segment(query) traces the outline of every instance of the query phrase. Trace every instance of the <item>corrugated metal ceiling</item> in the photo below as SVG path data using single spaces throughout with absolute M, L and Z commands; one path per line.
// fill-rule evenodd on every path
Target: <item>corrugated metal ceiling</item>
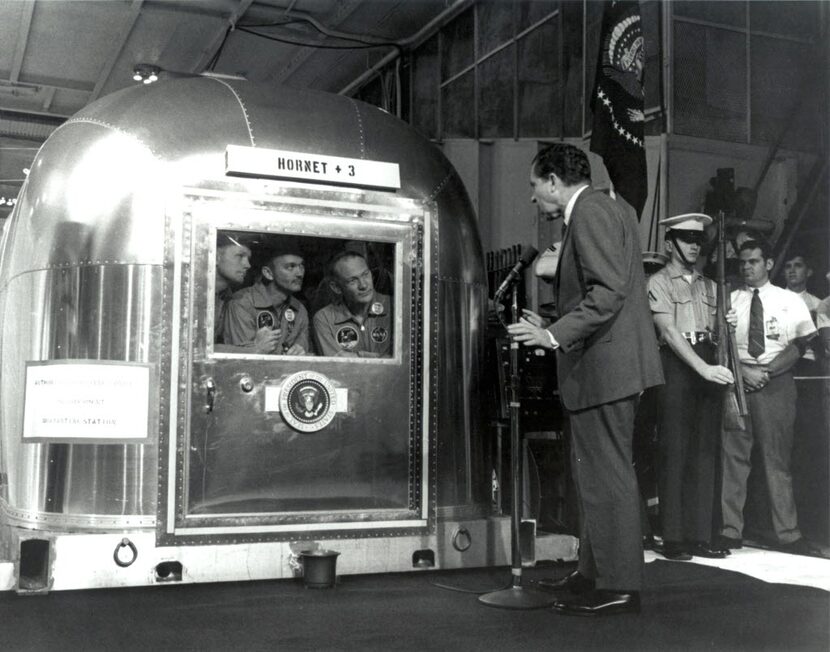
M 19 189 L 21 153 L 19 140 L 35 146 L 49 129 L 97 98 L 136 83 L 131 77 L 136 63 L 155 64 L 172 75 L 198 74 L 208 70 L 221 74 L 236 75 L 261 82 L 339 92 L 394 49 L 391 45 L 372 47 L 341 37 L 347 35 L 370 43 L 409 42 L 471 3 L 465 0 L 5 0 L 0 3 L 0 197 L 9 197 Z M 253 31 L 286 41 L 316 45 L 311 47 L 273 40 L 249 33 Z M 361 49 L 327 49 L 346 45 L 361 46 Z M 8 207 L 0 206 L 0 218 L 8 214 Z

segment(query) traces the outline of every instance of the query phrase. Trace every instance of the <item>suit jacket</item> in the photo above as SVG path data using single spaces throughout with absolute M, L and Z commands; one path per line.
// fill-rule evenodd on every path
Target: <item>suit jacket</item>
M 555 301 L 560 318 L 549 328 L 559 345 L 557 360 L 561 400 L 568 411 L 575 411 L 622 399 L 664 382 L 653 323 L 647 300 L 638 223 L 630 206 L 615 201 L 601 192 L 588 188 L 577 197 L 563 241 L 555 282 Z

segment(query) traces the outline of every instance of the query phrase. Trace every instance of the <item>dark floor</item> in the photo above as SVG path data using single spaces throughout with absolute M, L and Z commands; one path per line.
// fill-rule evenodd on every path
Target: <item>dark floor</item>
M 526 611 L 503 610 L 481 605 L 475 595 L 439 588 L 436 583 L 477 591 L 491 590 L 509 583 L 509 568 L 340 577 L 335 589 L 306 589 L 299 580 L 50 593 L 44 596 L 21 596 L 11 593 L 0 594 L 1 646 L 4 650 L 415 650 L 771 650 L 827 650 L 830 645 L 830 594 L 817 588 L 765 583 L 747 576 L 700 565 L 657 561 L 646 565 L 643 614 L 590 619 L 561 616 L 549 609 Z M 525 586 L 541 577 L 564 574 L 571 566 L 549 565 L 530 569 L 524 573 Z

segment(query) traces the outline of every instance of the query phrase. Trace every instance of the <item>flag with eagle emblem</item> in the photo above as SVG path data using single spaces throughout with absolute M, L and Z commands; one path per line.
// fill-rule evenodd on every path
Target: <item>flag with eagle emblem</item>
M 600 48 L 591 105 L 593 116 L 593 128 L 589 149 L 602 157 L 616 192 L 635 208 L 639 219 L 645 205 L 647 194 L 647 179 L 644 143 L 644 103 L 643 76 L 645 61 L 644 40 L 641 27 L 639 1 L 616 1 L 605 4 L 601 31 Z

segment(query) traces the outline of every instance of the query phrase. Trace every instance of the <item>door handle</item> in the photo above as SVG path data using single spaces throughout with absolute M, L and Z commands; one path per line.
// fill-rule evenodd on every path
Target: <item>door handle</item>
M 216 388 L 214 380 L 211 378 L 207 378 L 205 382 L 206 396 L 205 410 L 208 414 L 213 411 Z

